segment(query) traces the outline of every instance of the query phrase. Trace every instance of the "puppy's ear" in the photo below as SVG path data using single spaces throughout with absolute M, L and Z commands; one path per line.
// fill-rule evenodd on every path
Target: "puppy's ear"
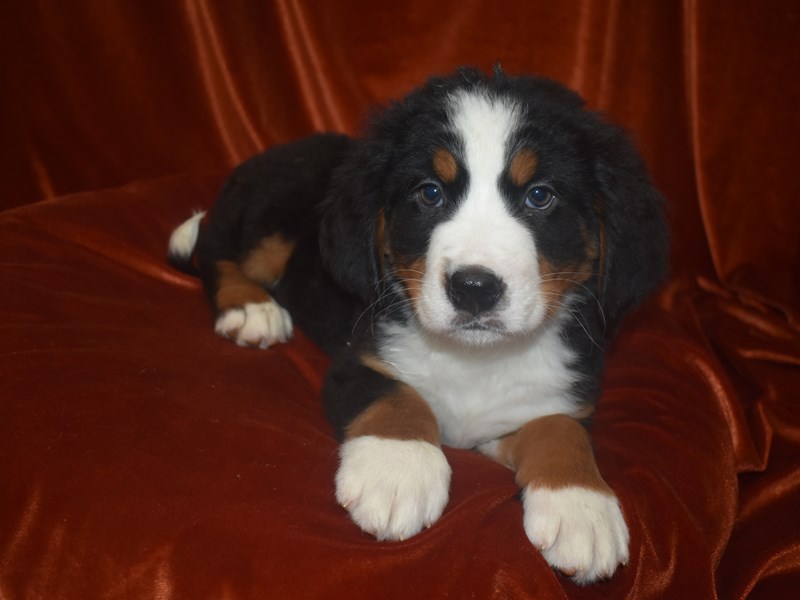
M 600 296 L 608 331 L 616 329 L 625 313 L 636 306 L 665 279 L 668 268 L 669 238 L 662 197 L 654 187 L 643 161 L 626 134 L 609 126 L 597 151 L 596 178 L 603 201 L 598 204 L 599 219 L 603 227 L 600 290 Z
M 381 277 L 379 265 L 382 255 L 382 247 L 383 225 L 383 198 L 380 192 L 385 168 L 386 158 L 377 144 L 360 141 L 355 144 L 350 154 L 333 175 L 331 185 L 323 205 L 319 239 L 321 254 L 327 268 L 339 285 L 352 292 L 369 304 L 376 298 Z

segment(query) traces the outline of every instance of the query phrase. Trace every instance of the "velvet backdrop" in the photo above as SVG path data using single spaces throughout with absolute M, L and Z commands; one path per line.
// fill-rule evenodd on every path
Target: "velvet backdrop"
M 367 1 L 252 0 L 163 2 L 30 0 L 4 7 L 0 27 L 2 50 L 0 221 L 0 409 L 0 598 L 107 597 L 421 597 L 477 597 L 789 598 L 800 588 L 800 320 L 799 194 L 794 165 L 800 133 L 800 1 L 598 1 L 553 2 L 408 1 L 380 5 Z M 226 170 L 265 146 L 317 130 L 356 131 L 367 108 L 401 94 L 428 76 L 467 63 L 489 68 L 498 60 L 509 73 L 536 72 L 560 79 L 633 132 L 672 208 L 673 276 L 663 292 L 629 322 L 613 353 L 595 433 L 600 466 L 621 497 L 633 529 L 632 563 L 608 584 L 580 590 L 553 574 L 525 544 L 513 482 L 505 470 L 467 452 L 448 451 L 454 470 L 453 497 L 440 526 L 404 544 L 377 544 L 356 531 L 331 500 L 335 446 L 315 400 L 326 359 L 302 337 L 269 353 L 243 352 L 212 336 L 198 285 L 162 264 L 167 232 L 194 208 L 209 205 Z

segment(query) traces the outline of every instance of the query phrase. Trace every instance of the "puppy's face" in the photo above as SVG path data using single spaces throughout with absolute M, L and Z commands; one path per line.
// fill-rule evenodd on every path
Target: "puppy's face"
M 436 78 L 386 109 L 338 170 L 327 195 L 320 232 L 320 251 L 332 275 L 342 287 L 394 314 L 401 313 L 435 336 L 465 345 L 487 345 L 530 334 L 549 320 L 568 314 L 593 342 L 593 336 L 613 332 L 628 309 L 635 306 L 662 281 L 667 271 L 669 242 L 661 195 L 654 189 L 644 164 L 625 133 L 584 108 L 581 98 L 555 82 L 533 77 L 486 76 L 469 68 L 446 78 Z
M 391 273 L 422 328 L 434 334 L 465 345 L 485 345 L 528 334 L 569 308 L 571 293 L 584 285 L 598 269 L 602 236 L 594 204 L 598 194 L 593 185 L 592 160 L 586 153 L 579 129 L 566 119 L 514 95 L 474 90 L 454 90 L 431 109 L 438 112 L 415 120 L 391 162 L 386 189 L 388 196 L 378 234 L 385 270 Z

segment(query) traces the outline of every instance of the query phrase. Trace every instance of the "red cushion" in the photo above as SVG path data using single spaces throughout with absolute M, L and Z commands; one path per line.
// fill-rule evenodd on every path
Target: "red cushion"
M 553 572 L 525 538 L 518 492 L 511 472 L 474 452 L 447 450 L 454 472 L 451 498 L 442 520 L 421 535 L 402 543 L 380 543 L 360 531 L 334 501 L 333 484 L 338 449 L 317 397 L 328 360 L 299 332 L 291 343 L 265 351 L 240 348 L 214 335 L 198 281 L 171 270 L 163 261 L 169 230 L 194 208 L 209 206 L 221 181 L 221 175 L 170 177 L 103 192 L 76 195 L 0 214 L 2 314 L 8 315 L 0 342 L 4 365 L 4 416 L 0 426 L 0 520 L 5 528 L 0 578 L 10 590 L 38 590 L 42 597 L 155 597 L 167 589 L 176 597 L 255 597 L 268 590 L 270 597 L 352 597 L 355 587 L 360 597 L 439 597 L 471 591 L 478 597 L 528 597 L 681 594 L 675 597 L 712 597 L 715 584 L 712 574 L 724 552 L 736 512 L 736 467 L 754 458 L 745 434 L 735 448 L 728 428 L 744 424 L 723 369 L 703 344 L 691 299 L 700 292 L 673 285 L 629 321 L 610 358 L 606 391 L 597 413 L 594 435 L 600 468 L 621 499 L 632 534 L 632 560 L 610 582 L 581 590 Z

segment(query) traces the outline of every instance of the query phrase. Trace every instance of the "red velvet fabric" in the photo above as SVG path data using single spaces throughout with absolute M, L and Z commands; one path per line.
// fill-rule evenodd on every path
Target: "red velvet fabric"
M 721 598 L 794 598 L 800 588 L 800 277 L 800 202 L 793 166 L 800 129 L 800 2 L 696 0 L 679 3 L 620 0 L 486 3 L 475 0 L 388 3 L 294 0 L 167 3 L 33 0 L 5 8 L 0 30 L 2 49 L 0 229 L 0 598 Z M 512 473 L 473 452 L 447 450 L 454 471 L 451 501 L 437 526 L 403 543 L 379 543 L 359 531 L 332 499 L 337 447 L 317 400 L 327 360 L 303 335 L 268 352 L 240 349 L 214 336 L 198 282 L 170 270 L 163 260 L 169 231 L 195 208 L 210 206 L 227 169 L 261 148 L 317 130 L 356 131 L 368 106 L 400 95 L 426 77 L 466 63 L 488 68 L 498 60 L 508 72 L 538 72 L 563 80 L 634 133 L 671 207 L 674 273 L 664 289 L 629 320 L 613 349 L 594 431 L 599 467 L 620 497 L 631 528 L 632 560 L 608 582 L 581 589 L 551 571 L 525 539 Z

